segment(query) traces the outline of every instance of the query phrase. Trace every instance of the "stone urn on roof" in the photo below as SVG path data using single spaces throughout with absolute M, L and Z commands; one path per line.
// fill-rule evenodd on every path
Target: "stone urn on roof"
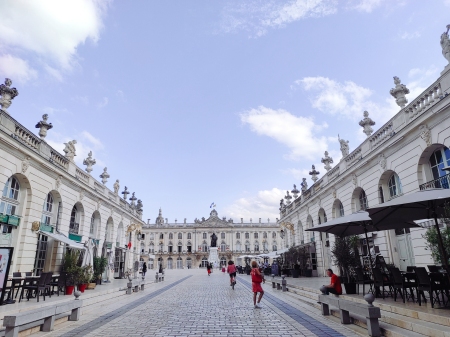
M 12 98 L 13 99 L 19 94 L 16 88 L 11 88 L 12 81 L 8 78 L 6 78 L 4 84 L 0 84 L 0 96 L 1 94 L 0 101 L 0 105 L 3 111 L 7 112 L 7 110 L 10 106 L 12 102 Z
M 396 76 L 394 76 L 394 83 L 396 86 L 390 90 L 390 93 L 396 100 L 397 105 L 401 107 L 401 108 L 405 107 L 405 106 L 408 101 L 405 96 L 405 95 L 410 93 L 409 89 L 403 84 L 401 84 L 401 80 Z

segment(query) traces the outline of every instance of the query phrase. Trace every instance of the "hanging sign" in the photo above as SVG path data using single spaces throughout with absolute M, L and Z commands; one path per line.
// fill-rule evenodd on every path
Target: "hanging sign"
M 8 217 L 9 217 L 8 215 L 0 214 L 0 223 L 8 223 Z
M 15 226 L 19 226 L 20 220 L 20 218 L 16 216 L 10 215 L 8 219 L 8 224 L 11 225 Z

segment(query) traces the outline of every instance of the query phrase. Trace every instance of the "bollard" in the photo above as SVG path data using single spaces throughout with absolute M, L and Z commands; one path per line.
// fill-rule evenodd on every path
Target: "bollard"
M 127 289 L 126 294 L 132 294 L 132 282 L 128 282 L 127 285 Z
M 139 292 L 139 283 L 137 283 L 134 287 L 134 292 Z
M 158 283 L 159 279 L 158 274 L 158 272 L 156 272 L 155 279 L 155 283 Z
M 141 287 L 141 289 L 139 290 L 143 291 L 144 289 L 144 282 L 142 282 Z
M 282 291 L 285 292 L 287 291 L 286 284 L 287 286 L 287 281 L 285 279 L 286 275 L 282 275 Z

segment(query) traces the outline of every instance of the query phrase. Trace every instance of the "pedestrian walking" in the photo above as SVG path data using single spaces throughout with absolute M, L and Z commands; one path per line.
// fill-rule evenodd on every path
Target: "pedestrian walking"
M 209 277 L 211 273 L 211 264 L 207 263 L 207 271 Z
M 146 262 L 143 262 L 142 271 L 142 275 L 144 278 L 147 270 L 147 267 Z
M 253 301 L 255 310 L 256 309 L 261 309 L 260 302 L 264 294 L 264 291 L 261 286 L 261 282 L 265 284 L 264 274 L 263 276 L 259 270 L 258 265 L 256 261 L 252 261 L 251 265 L 252 267 L 251 273 L 252 283 Z M 257 296 L 258 292 L 259 294 L 258 300 L 257 301 Z

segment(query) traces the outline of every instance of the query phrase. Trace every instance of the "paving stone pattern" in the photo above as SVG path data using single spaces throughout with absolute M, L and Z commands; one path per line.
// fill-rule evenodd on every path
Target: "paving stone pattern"
M 357 336 L 343 325 L 337 324 L 298 306 L 294 302 L 286 303 L 280 291 L 274 290 L 268 285 L 264 285 L 265 293 L 262 302 L 262 309 L 253 308 L 251 288 L 248 277 L 239 277 L 234 291 L 230 288 L 228 275 L 215 270 L 209 278 L 204 270 L 192 270 L 167 271 L 166 276 L 167 281 L 149 286 L 142 292 L 127 296 L 124 302 L 115 301 L 108 305 L 102 305 L 99 309 L 83 313 L 81 321 L 67 323 L 61 328 L 50 333 L 40 333 L 35 335 L 44 336 L 193 336 L 319 336 L 353 337 Z

